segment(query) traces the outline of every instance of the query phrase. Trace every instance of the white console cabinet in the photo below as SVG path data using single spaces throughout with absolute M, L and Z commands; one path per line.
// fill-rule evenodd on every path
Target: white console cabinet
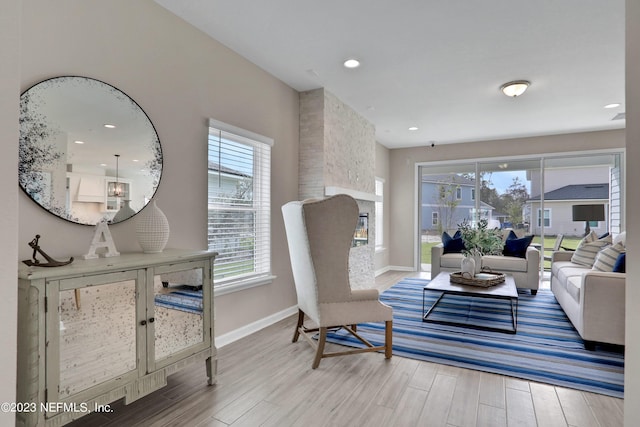
M 193 363 L 205 362 L 209 385 L 214 384 L 216 372 L 216 349 L 214 342 L 213 265 L 216 253 L 204 251 L 167 250 L 159 254 L 125 254 L 115 257 L 90 260 L 79 260 L 62 267 L 29 267 L 21 263 L 19 270 L 19 298 L 17 400 L 17 424 L 27 426 L 60 426 L 93 411 L 108 410 L 110 403 L 123 398 L 125 405 L 166 385 L 167 376 Z

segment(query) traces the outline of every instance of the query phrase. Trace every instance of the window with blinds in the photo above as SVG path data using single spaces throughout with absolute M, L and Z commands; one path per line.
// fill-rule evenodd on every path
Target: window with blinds
M 215 262 L 214 275 L 214 283 L 216 287 L 231 286 L 246 282 L 258 282 L 271 277 L 270 230 L 270 168 L 272 139 L 210 119 L 208 141 L 208 248 L 219 252 Z

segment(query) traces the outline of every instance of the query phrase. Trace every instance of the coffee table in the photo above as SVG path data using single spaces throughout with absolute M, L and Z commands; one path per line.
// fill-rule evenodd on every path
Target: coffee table
M 518 294 L 513 277 L 506 274 L 504 283 L 489 287 L 484 287 L 458 284 L 450 282 L 450 272 L 440 272 L 437 276 L 430 281 L 423 289 L 423 321 L 428 322 L 485 330 L 515 334 L 517 331 L 517 318 Z M 433 319 L 429 317 L 446 295 L 459 295 L 477 298 L 502 299 L 510 301 L 512 328 L 509 329 L 490 326 L 471 324 L 449 320 Z M 425 297 L 427 291 L 438 292 L 442 293 L 436 301 L 430 308 L 426 309 L 425 304 Z

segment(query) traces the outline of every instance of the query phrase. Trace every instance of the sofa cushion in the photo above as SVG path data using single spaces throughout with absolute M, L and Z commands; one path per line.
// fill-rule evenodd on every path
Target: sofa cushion
M 592 267 L 595 261 L 595 259 L 599 251 L 605 247 L 611 244 L 612 240 L 610 235 L 602 239 L 598 239 L 594 232 L 593 232 L 584 238 L 576 249 L 571 259 L 572 262 L 578 264 L 590 267 Z
M 625 247 L 620 243 L 610 246 L 608 246 L 600 250 L 596 256 L 592 269 L 599 271 L 612 272 L 613 270 L 619 255 L 625 251 Z
M 613 268 L 613 272 L 620 273 L 625 273 L 626 271 L 626 252 L 622 252 L 618 257 L 615 263 Z
M 581 278 L 584 273 L 590 271 L 590 269 L 584 266 L 576 265 L 578 264 L 573 264 L 573 266 L 567 266 L 559 270 L 557 276 L 560 281 L 567 282 L 569 278 L 576 277 Z
M 482 257 L 482 267 L 489 267 L 491 270 L 501 272 L 527 272 L 527 260 L 524 258 L 508 256 L 492 255 L 486 255 Z
M 580 297 L 581 287 L 583 280 L 582 275 L 574 276 L 567 279 L 566 285 L 566 289 L 569 295 L 578 303 L 580 302 Z
M 569 261 L 555 261 L 557 262 L 553 262 L 551 268 L 551 272 L 552 276 L 559 277 L 559 271 L 564 268 L 570 267 L 574 267 L 577 265 L 572 263 Z
M 442 241 L 444 250 L 443 252 L 444 254 L 453 253 L 461 253 L 464 249 L 464 243 L 461 236 L 461 232 L 458 230 L 453 237 L 449 235 L 445 230 L 442 235 Z
M 503 251 L 503 255 L 517 257 L 521 258 L 525 258 L 527 249 L 533 239 L 533 235 L 527 236 L 519 239 L 508 238 L 505 242 Z
M 459 270 L 461 267 L 461 262 L 464 256 L 460 253 L 448 253 L 450 254 L 445 254 L 440 257 L 440 267 L 447 269 L 455 269 Z

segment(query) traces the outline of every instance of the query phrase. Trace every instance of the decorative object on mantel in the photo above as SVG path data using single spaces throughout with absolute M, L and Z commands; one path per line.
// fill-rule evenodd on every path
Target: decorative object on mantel
M 33 250 L 32 260 L 24 260 L 23 263 L 29 266 L 51 267 L 55 267 L 67 265 L 71 263 L 75 259 L 72 257 L 67 261 L 58 261 L 52 258 L 41 249 L 39 245 L 39 240 L 41 236 L 38 233 L 33 240 L 28 244 Z M 39 253 L 49 262 L 45 263 L 40 262 L 37 258 L 38 253 Z
M 83 256 L 84 259 L 94 259 L 100 256 L 96 252 L 97 249 L 103 248 L 107 249 L 106 253 L 100 254 L 104 257 L 112 257 L 121 255 L 116 248 L 110 231 L 106 222 L 103 221 L 97 224 L 95 232 L 88 253 Z
M 467 220 L 458 225 L 464 245 L 463 254 L 467 257 L 473 257 L 475 265 L 475 274 L 478 274 L 482 268 L 482 263 L 481 259 L 482 255 L 497 255 L 502 254 L 504 245 L 500 230 L 488 228 L 488 221 L 485 219 L 480 219 L 475 227 L 471 226 Z M 461 270 L 465 270 L 461 264 Z
M 142 216 L 138 221 L 136 225 L 136 234 L 140 245 L 144 253 L 160 253 L 166 245 L 169 237 L 170 230 L 168 221 L 164 213 L 158 208 L 155 199 L 150 209 L 146 209 Z

